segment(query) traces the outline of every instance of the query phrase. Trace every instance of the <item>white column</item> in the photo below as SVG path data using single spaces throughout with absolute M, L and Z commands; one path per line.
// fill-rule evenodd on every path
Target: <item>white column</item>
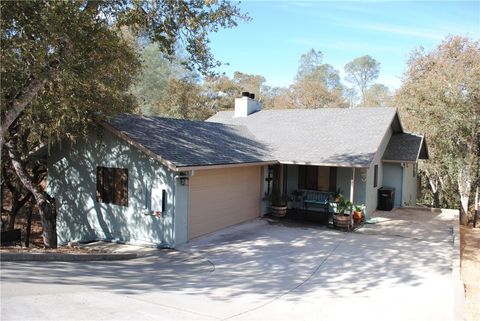
M 352 202 L 353 204 L 354 199 L 354 195 L 355 187 L 354 189 L 355 181 L 355 168 L 352 168 L 352 174 L 350 190 L 350 202 Z

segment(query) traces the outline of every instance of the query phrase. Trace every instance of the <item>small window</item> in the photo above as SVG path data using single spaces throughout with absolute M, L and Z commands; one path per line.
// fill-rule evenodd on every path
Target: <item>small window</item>
M 375 189 L 378 185 L 378 165 L 374 165 L 374 179 L 373 186 Z
M 109 203 L 124 206 L 128 206 L 128 169 L 117 168 L 97 167 L 97 181 L 96 194 L 97 202 L 104 203 Z

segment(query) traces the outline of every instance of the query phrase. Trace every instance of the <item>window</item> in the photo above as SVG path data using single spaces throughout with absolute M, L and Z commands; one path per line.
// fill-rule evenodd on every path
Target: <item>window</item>
M 301 189 L 313 190 L 317 190 L 318 186 L 318 170 L 316 166 L 299 166 L 298 171 L 299 169 L 298 180 L 298 188 Z
M 299 166 L 298 169 L 299 170 L 298 177 L 298 188 L 301 189 L 313 190 L 326 191 L 336 191 L 336 186 L 337 168 L 333 167 L 317 166 Z
M 374 165 L 374 177 L 373 186 L 374 188 L 378 186 L 378 165 Z
M 114 168 L 101 167 L 97 167 L 97 178 L 96 197 L 98 202 L 103 203 L 109 203 L 124 206 L 128 206 L 128 169 Z

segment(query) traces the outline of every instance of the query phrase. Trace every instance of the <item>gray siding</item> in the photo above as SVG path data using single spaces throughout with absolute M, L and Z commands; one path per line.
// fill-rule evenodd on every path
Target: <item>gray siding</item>
M 52 151 L 48 166 L 48 185 L 49 193 L 56 198 L 58 209 L 57 228 L 59 244 L 64 244 L 71 241 L 105 240 L 170 247 L 186 242 L 187 238 L 186 224 L 188 212 L 188 186 L 181 186 L 172 171 L 115 136 L 108 131 L 97 128 L 90 132 L 89 136 L 70 147 L 58 146 Z M 96 202 L 96 166 L 128 168 L 128 207 Z M 167 189 L 167 208 L 161 217 L 146 215 L 147 195 L 152 188 Z
M 362 169 L 358 168 L 359 169 L 355 169 L 355 177 L 354 198 L 354 204 L 358 205 L 363 204 L 365 204 L 366 196 L 366 181 L 362 181 L 362 171 L 366 171 L 366 169 Z
M 343 192 L 343 196 L 347 199 L 350 199 L 350 190 L 352 174 L 353 169 L 349 168 L 339 167 L 337 170 L 337 189 L 339 188 Z M 365 204 L 366 200 L 366 182 L 362 182 L 362 171 L 365 171 L 365 169 L 355 168 L 355 179 L 354 194 L 353 203 L 356 205 Z
M 395 188 L 395 192 L 394 207 L 400 207 L 402 203 L 402 188 L 403 170 L 400 163 L 383 163 L 383 184 L 382 186 Z
M 366 214 L 369 215 L 375 211 L 377 207 L 378 198 L 377 196 L 378 192 L 378 188 L 382 187 L 383 179 L 383 164 L 381 160 L 392 135 L 392 131 L 391 127 L 390 127 L 381 142 L 373 160 L 367 172 L 366 189 Z M 376 187 L 374 187 L 374 166 L 378 164 L 378 183 Z
M 416 206 L 417 190 L 417 180 L 415 167 L 415 163 L 406 163 L 403 169 L 403 176 L 402 183 L 403 181 L 402 194 L 402 202 L 403 206 Z
M 346 199 L 350 199 L 350 187 L 352 175 L 352 168 L 339 167 L 338 169 L 337 167 L 337 180 L 336 184 L 338 189 L 342 190 L 342 194 Z

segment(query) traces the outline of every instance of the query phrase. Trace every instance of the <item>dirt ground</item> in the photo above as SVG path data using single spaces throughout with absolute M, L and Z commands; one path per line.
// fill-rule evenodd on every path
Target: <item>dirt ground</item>
M 465 226 L 461 226 L 461 273 L 463 281 L 465 285 L 466 303 L 466 321 L 476 321 L 480 320 L 480 229 L 477 224 L 477 228 L 473 228 Z
M 9 245 L 0 247 L 0 253 L 5 252 L 19 252 L 42 253 L 48 252 L 63 253 L 101 253 L 102 251 L 98 249 L 94 249 L 81 247 L 77 246 L 63 246 L 56 249 L 45 249 L 42 236 L 42 228 L 39 215 L 35 211 L 32 216 L 32 220 L 30 240 L 30 245 L 28 248 L 24 246 L 25 242 L 26 233 L 27 219 L 25 216 L 20 216 L 16 219 L 15 226 L 16 229 L 22 229 L 22 246 L 16 245 Z M 6 221 L 6 217 L 4 216 L 4 220 Z

